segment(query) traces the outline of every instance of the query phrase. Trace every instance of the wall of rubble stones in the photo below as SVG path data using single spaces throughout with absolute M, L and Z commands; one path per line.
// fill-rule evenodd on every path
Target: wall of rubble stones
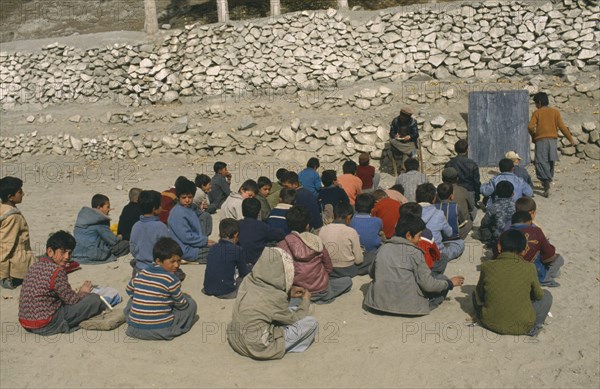
M 0 52 L 0 103 L 5 108 L 30 103 L 53 104 L 71 102 L 88 103 L 106 99 L 117 100 L 124 106 L 139 107 L 149 104 L 198 101 L 206 97 L 237 93 L 241 90 L 262 89 L 285 90 L 286 94 L 307 92 L 334 87 L 344 88 L 360 81 L 401 82 L 421 73 L 438 80 L 457 79 L 494 79 L 500 76 L 528 75 L 552 72 L 567 76 L 579 71 L 595 71 L 599 64 L 600 19 L 598 6 L 592 6 L 583 1 L 564 0 L 557 2 L 489 2 L 468 4 L 442 3 L 397 11 L 383 11 L 367 22 L 358 22 L 333 10 L 283 15 L 282 17 L 235 24 L 203 26 L 193 25 L 171 33 L 159 44 L 122 45 L 82 50 L 57 43 L 47 46 L 40 53 Z M 341 151 L 348 157 L 367 150 L 378 159 L 387 128 L 378 124 L 352 127 L 345 124 L 314 128 L 308 123 L 304 128 L 283 126 L 264 129 L 243 142 L 237 142 L 226 134 L 177 133 L 160 138 L 140 139 L 110 139 L 106 136 L 96 139 L 80 140 L 70 135 L 48 139 L 32 139 L 23 144 L 17 139 L 2 139 L 0 151 L 5 157 L 15 156 L 14 149 L 23 152 L 39 143 L 59 154 L 70 149 L 82 155 L 120 158 L 147 155 L 155 149 L 189 152 L 207 147 L 211 153 L 260 151 L 261 146 L 302 149 L 300 142 L 326 156 Z M 452 143 L 465 129 L 453 127 L 440 132 L 429 131 L 423 143 L 432 157 L 449 155 Z M 352 97 L 347 103 L 360 109 L 390 102 L 389 90 L 375 89 Z M 581 125 L 586 142 L 597 143 L 597 130 Z M 582 156 L 598 155 L 596 148 L 588 153 L 583 147 L 570 153 Z M 590 91 L 589 87 L 581 86 L 583 93 Z

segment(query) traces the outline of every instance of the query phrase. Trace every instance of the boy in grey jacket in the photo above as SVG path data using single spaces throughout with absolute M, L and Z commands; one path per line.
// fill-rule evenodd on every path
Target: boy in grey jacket
M 455 276 L 450 279 L 442 275 L 435 279 L 425 261 L 423 253 L 416 245 L 425 227 L 424 221 L 413 215 L 407 215 L 400 219 L 396 227 L 396 235 L 386 242 L 379 250 L 375 261 L 370 270 L 370 275 L 373 280 L 369 285 L 365 296 L 364 305 L 377 311 L 403 315 L 426 315 L 442 303 L 449 290 L 464 284 L 464 276 Z

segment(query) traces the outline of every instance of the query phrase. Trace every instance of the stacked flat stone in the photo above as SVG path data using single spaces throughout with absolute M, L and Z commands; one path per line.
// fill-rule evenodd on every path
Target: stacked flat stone
M 600 8 L 581 1 L 564 0 L 556 3 L 490 1 L 465 5 L 446 3 L 406 7 L 399 11 L 383 11 L 374 19 L 359 23 L 333 10 L 287 14 L 281 17 L 231 24 L 203 26 L 193 25 L 172 32 L 159 44 L 117 45 L 84 50 L 57 43 L 47 46 L 40 53 L 0 52 L 0 103 L 6 106 L 28 103 L 94 102 L 111 98 L 126 106 L 161 103 L 194 102 L 207 96 L 226 94 L 237 95 L 259 91 L 284 89 L 290 95 L 298 90 L 311 91 L 350 86 L 359 81 L 403 81 L 420 74 L 440 80 L 451 78 L 470 79 L 492 79 L 504 76 L 537 74 L 549 70 L 556 73 L 568 73 L 569 69 L 594 70 L 599 65 Z M 575 87 L 582 93 L 592 92 L 600 87 L 597 83 L 593 85 L 580 84 Z M 363 99 L 357 99 L 358 108 L 367 105 Z

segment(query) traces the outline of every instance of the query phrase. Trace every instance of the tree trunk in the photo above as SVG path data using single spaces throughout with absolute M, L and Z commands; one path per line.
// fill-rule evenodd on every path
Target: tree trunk
M 270 0 L 270 15 L 273 16 L 279 16 L 281 13 L 281 1 L 279 0 Z
M 229 17 L 228 2 L 227 0 L 216 0 L 217 2 L 217 7 L 218 21 L 221 22 L 225 22 L 229 21 Z
M 158 24 L 155 0 L 144 0 L 145 16 L 144 30 L 148 34 L 156 34 L 158 31 Z
M 338 9 L 343 10 L 348 10 L 349 8 L 348 0 L 337 0 Z

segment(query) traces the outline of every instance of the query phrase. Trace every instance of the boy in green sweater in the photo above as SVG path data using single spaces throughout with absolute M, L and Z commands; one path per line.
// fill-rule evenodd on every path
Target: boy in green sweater
M 483 326 L 492 331 L 500 334 L 536 336 L 541 329 L 552 304 L 552 296 L 547 290 L 543 290 L 539 283 L 535 266 L 531 263 L 524 261 L 521 256 L 527 245 L 527 239 L 521 231 L 515 230 L 508 230 L 501 235 L 498 244 L 498 257 L 494 260 L 486 262 L 481 265 L 480 278 L 473 296 L 473 302 L 476 313 Z

